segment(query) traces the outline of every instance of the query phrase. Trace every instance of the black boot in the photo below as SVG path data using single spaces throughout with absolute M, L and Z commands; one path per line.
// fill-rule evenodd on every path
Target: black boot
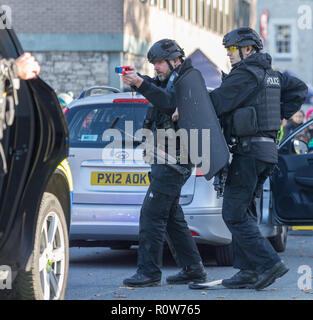
M 265 288 L 274 283 L 276 279 L 281 277 L 288 272 L 289 269 L 285 266 L 283 262 L 277 262 L 272 268 L 268 269 L 258 276 L 260 277 L 255 285 L 255 290 L 260 290 Z
M 227 288 L 234 289 L 247 288 L 251 289 L 254 288 L 255 284 L 256 283 L 258 279 L 258 275 L 256 271 L 248 270 L 241 270 L 229 279 L 225 279 L 222 281 L 222 285 Z
M 131 278 L 124 279 L 123 284 L 130 287 L 142 287 L 157 286 L 161 284 L 161 279 L 158 277 L 154 278 L 146 276 L 144 274 L 136 272 L 138 273 L 134 274 Z
M 166 281 L 170 284 L 188 284 L 188 283 L 193 281 L 199 283 L 206 282 L 207 278 L 207 275 L 204 268 L 202 263 L 198 263 L 200 264 L 196 264 L 184 267 L 178 274 L 171 276 L 167 277 Z

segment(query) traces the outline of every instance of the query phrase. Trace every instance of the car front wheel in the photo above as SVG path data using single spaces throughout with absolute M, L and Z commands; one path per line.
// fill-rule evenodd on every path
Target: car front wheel
M 64 299 L 66 290 L 69 264 L 69 251 L 67 226 L 62 207 L 56 196 L 51 193 L 45 192 L 42 199 L 37 221 L 34 247 L 32 255 L 31 269 L 28 271 L 20 272 L 17 278 L 16 293 L 18 299 L 51 300 L 59 300 Z

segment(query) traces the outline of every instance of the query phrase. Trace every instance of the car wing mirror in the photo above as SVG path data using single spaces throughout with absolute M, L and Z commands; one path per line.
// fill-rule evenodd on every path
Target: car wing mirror
M 302 140 L 294 139 L 292 143 L 293 149 L 293 151 L 297 154 L 307 154 L 308 152 L 308 147 L 307 143 Z

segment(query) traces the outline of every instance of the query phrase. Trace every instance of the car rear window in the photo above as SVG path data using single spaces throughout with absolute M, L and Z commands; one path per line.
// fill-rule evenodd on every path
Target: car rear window
M 103 133 L 113 125 L 115 129 L 119 129 L 125 132 L 125 121 L 133 121 L 133 133 L 142 128 L 143 123 L 146 112 L 147 104 L 139 103 L 107 103 L 105 104 L 95 104 L 75 107 L 69 110 L 66 115 L 66 118 L 68 122 L 70 134 L 70 147 L 85 148 L 101 148 L 111 142 L 109 141 L 103 141 Z M 125 136 L 122 132 L 122 139 L 125 140 Z M 111 140 L 113 142 L 113 136 Z

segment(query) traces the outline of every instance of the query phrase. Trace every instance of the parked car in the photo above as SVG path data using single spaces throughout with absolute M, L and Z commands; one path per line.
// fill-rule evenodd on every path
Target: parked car
M 111 126 L 121 131 L 121 139 L 125 139 L 125 121 L 133 121 L 133 133 L 142 127 L 148 101 L 143 96 L 129 92 L 119 93 L 118 89 L 102 86 L 89 88 L 83 91 L 79 98 L 69 105 L 66 114 L 70 132 L 70 150 L 68 159 L 73 173 L 74 187 L 72 221 L 70 237 L 70 246 L 108 246 L 112 248 L 130 248 L 132 244 L 137 244 L 140 209 L 148 187 L 148 173 L 151 167 L 142 160 L 138 161 L 138 153 L 142 155 L 142 150 L 138 150 L 140 142 L 135 141 L 134 146 L 112 146 L 112 139 L 104 141 L 105 133 Z M 216 258 L 218 265 L 232 265 L 231 235 L 221 216 L 222 199 L 217 199 L 212 181 L 207 181 L 196 168 L 182 189 L 180 200 L 190 231 L 199 245 L 207 245 L 215 247 Z M 261 200 L 257 202 L 258 221 L 263 234 L 271 240 L 277 251 L 284 251 L 286 243 L 287 227 L 274 225 L 271 211 L 267 203 L 270 193 L 265 187 Z
M 67 161 L 69 141 L 69 135 L 67 124 L 54 91 L 42 79 L 37 79 L 21 82 L 18 92 L 19 103 L 15 109 L 15 119 L 13 125 L 5 129 L 2 141 L 8 170 L 7 175 L 0 175 L 0 275 L 1 283 L 0 292 L 1 298 L 30 299 L 64 299 L 67 284 L 69 261 L 69 247 L 68 238 L 71 215 L 71 202 L 73 186 L 71 171 Z M 0 58 L 16 58 L 24 52 L 13 30 L 0 25 Z

